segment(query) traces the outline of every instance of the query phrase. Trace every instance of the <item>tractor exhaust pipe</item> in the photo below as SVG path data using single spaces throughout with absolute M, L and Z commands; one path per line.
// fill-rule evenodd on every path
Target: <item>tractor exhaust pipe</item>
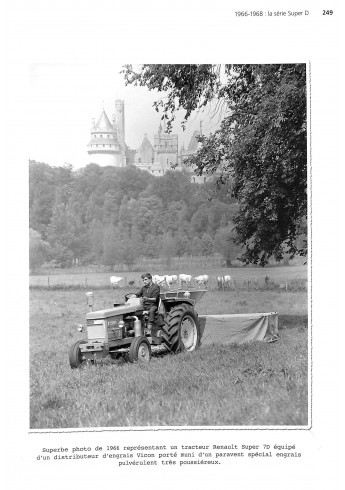
M 94 299 L 93 292 L 88 292 L 86 293 L 87 303 L 89 307 L 89 311 L 92 312 L 93 310 Z
M 143 336 L 142 325 L 141 321 L 140 320 L 137 316 L 131 315 L 132 316 L 127 316 L 127 319 L 134 319 L 134 332 L 134 336 L 137 337 Z M 131 330 L 132 331 L 133 333 L 133 330 Z
M 142 331 L 142 327 L 141 322 L 138 318 L 138 317 L 133 315 L 126 318 L 130 319 L 128 318 L 133 318 L 134 320 L 134 331 L 135 337 L 138 337 L 143 335 Z
M 142 332 L 141 321 L 135 316 L 132 317 L 135 319 L 134 323 L 134 327 L 135 337 L 137 337 L 142 336 Z

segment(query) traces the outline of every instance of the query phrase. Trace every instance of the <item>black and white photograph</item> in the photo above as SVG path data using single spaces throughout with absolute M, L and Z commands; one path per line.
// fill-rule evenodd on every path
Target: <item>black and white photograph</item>
M 82 83 L 83 71 L 79 67 L 32 66 L 33 103 L 36 110 L 31 121 L 32 147 L 29 164 L 30 262 L 30 429 L 59 429 L 89 427 L 166 426 L 308 426 L 308 261 L 307 64 L 212 65 L 200 64 L 121 65 L 104 83 L 100 82 L 90 101 L 89 118 L 81 119 L 89 100 L 72 92 L 63 101 L 65 84 Z M 61 79 L 60 93 L 54 86 L 55 104 L 50 103 L 49 79 Z M 91 80 L 108 77 L 108 71 L 89 67 Z M 121 98 L 111 100 L 111 86 L 121 93 Z M 78 162 L 78 169 L 73 167 L 73 154 Z M 92 114 L 92 101 L 99 112 Z M 66 106 L 71 108 L 66 121 Z
M 173 3 L 100 0 L 96 3 L 60 0 L 55 2 L 13 0 L 4 3 L 5 73 L 3 132 L 5 147 L 1 198 L 5 221 L 5 280 L 3 335 L 5 350 L 5 418 L 6 488 L 71 489 L 81 485 L 116 487 L 134 485 L 149 489 L 231 488 L 269 490 L 340 489 L 342 354 L 341 193 L 342 178 L 340 89 L 341 2 L 331 4 L 273 1 L 236 3 L 223 0 Z

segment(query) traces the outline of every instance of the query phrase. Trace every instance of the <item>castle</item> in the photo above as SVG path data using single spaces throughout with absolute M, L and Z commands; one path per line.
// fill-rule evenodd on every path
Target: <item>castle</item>
M 125 138 L 125 121 L 124 100 L 115 100 L 115 112 L 112 117 L 111 123 L 104 109 L 103 110 L 97 122 L 92 118 L 91 138 L 87 146 L 90 159 L 90 163 L 95 163 L 101 166 L 112 166 L 123 167 L 127 165 L 134 165 L 146 171 L 155 176 L 162 176 L 169 170 L 174 169 L 178 171 L 184 170 L 190 174 L 192 182 L 201 183 L 212 178 L 209 176 L 196 176 L 193 169 L 183 163 L 186 158 L 196 153 L 200 146 L 197 140 L 197 136 L 203 132 L 200 123 L 200 131 L 194 131 L 187 150 L 185 150 L 183 144 L 179 152 L 178 145 L 178 134 L 166 134 L 166 123 L 159 124 L 158 130 L 153 139 L 153 146 L 149 140 L 146 132 L 139 148 L 135 150 L 131 149 L 126 145 Z
M 124 101 L 120 100 L 115 100 L 115 113 L 111 124 L 108 117 L 104 110 L 104 108 L 96 124 L 94 119 L 92 118 L 91 139 L 87 146 L 89 154 L 91 158 L 91 162 L 103 166 L 113 166 L 122 167 L 126 165 L 125 125 L 124 116 Z

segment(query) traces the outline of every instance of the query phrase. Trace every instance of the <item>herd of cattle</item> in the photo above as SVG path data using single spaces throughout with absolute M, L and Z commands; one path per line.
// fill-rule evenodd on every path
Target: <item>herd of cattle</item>
M 194 277 L 188 274 L 180 274 L 178 275 L 153 275 L 152 278 L 153 282 L 159 285 L 170 289 L 171 287 L 190 288 L 196 283 L 197 287 L 208 287 L 209 281 L 210 280 L 209 276 L 205 274 Z M 217 285 L 218 289 L 222 289 L 224 290 L 229 288 L 231 284 L 231 279 L 230 275 L 222 275 L 216 277 Z M 125 278 L 113 276 L 109 279 L 113 288 L 121 287 L 121 282 Z M 136 283 L 133 281 L 129 281 L 128 285 L 132 286 Z

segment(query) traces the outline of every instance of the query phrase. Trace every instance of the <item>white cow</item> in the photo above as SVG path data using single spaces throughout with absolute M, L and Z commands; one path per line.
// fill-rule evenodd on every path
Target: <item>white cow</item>
M 192 276 L 187 274 L 180 274 L 178 279 L 180 287 L 182 287 L 182 285 L 186 285 L 184 286 L 189 287 L 191 284 Z
M 160 285 L 163 285 L 165 281 L 165 276 L 153 275 L 152 278 L 153 283 Z
M 209 278 L 209 276 L 205 274 L 206 275 L 200 275 L 194 278 L 197 283 L 199 287 L 202 286 L 203 286 L 207 287 Z
M 113 288 L 119 288 L 120 286 L 120 284 L 119 284 L 122 279 L 123 281 L 123 278 L 122 277 L 112 276 L 111 275 L 110 280 L 111 284 Z
M 223 289 L 223 290 L 230 287 L 231 277 L 230 275 L 224 275 L 222 276 L 217 276 L 217 279 L 218 289 Z
M 169 289 L 170 289 L 170 285 L 171 286 L 176 283 L 177 283 L 178 279 L 176 275 L 165 275 L 165 282 Z

